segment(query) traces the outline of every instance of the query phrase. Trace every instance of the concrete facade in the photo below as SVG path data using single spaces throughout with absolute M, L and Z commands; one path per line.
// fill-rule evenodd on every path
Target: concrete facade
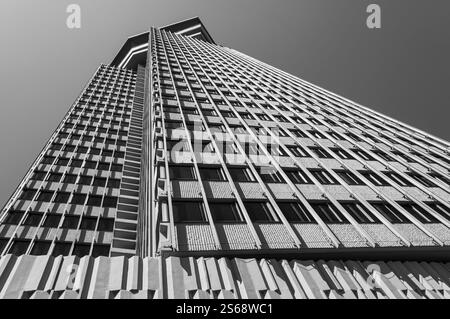
M 0 297 L 93 298 L 157 297 L 162 298 L 342 298 L 448 298 L 450 243 L 450 204 L 449 143 L 380 114 L 232 49 L 217 45 L 198 17 L 160 28 L 154 28 L 128 39 L 111 64 L 100 66 L 55 131 L 0 214 Z M 53 282 L 67 264 L 77 265 L 77 276 L 87 288 L 68 289 Z M 371 277 L 375 268 L 380 283 L 369 289 L 361 278 Z M 196 279 L 184 278 L 185 267 L 195 267 Z M 116 271 L 128 279 L 121 283 Z M 376 260 L 373 264 L 360 260 Z

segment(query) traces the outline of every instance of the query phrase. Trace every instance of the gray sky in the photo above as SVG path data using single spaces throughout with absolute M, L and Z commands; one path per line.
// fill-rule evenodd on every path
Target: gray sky
M 0 108 L 0 208 L 4 204 L 67 110 L 100 63 L 109 63 L 128 37 L 147 30 L 151 26 L 161 26 L 195 16 L 200 17 L 216 42 L 238 50 L 369 107 L 442 138 L 450 141 L 449 117 L 450 85 L 450 0 L 414 0 L 338 0 L 166 0 L 162 1 L 140 0 L 117 1 L 113 0 L 0 0 Z M 382 10 L 382 29 L 370 30 L 364 25 L 367 17 L 366 8 L 369 3 L 378 3 Z M 82 27 L 78 31 L 66 28 L 66 6 L 74 2 L 81 6 Z

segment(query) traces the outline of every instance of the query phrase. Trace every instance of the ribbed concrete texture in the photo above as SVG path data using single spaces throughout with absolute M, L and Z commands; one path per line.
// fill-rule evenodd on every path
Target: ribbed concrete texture
M 279 298 L 314 299 L 441 299 L 450 297 L 450 264 L 433 262 L 401 262 L 327 261 L 281 260 L 265 259 L 168 257 L 164 259 L 159 258 L 122 257 L 58 257 L 21 255 L 23 256 L 5 255 L 0 260 L 0 298 L 43 298 L 47 299 L 90 298 L 114 298 L 119 299 L 134 298 L 143 299 L 151 298 L 226 299 L 275 299 Z

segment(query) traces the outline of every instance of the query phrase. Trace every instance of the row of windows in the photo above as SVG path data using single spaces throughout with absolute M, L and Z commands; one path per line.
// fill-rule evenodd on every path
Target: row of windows
M 37 193 L 36 201 L 50 202 L 61 203 L 68 203 L 78 205 L 83 205 L 85 204 L 89 206 L 106 207 L 104 208 L 110 207 L 114 208 L 117 204 L 117 197 L 111 196 L 90 195 L 79 193 L 73 193 L 61 191 L 55 191 L 40 190 L 39 192 L 35 189 L 28 188 L 24 189 L 18 199 L 27 200 L 32 200 Z
M 26 213 L 22 211 L 9 211 L 2 224 L 32 226 L 34 227 L 39 226 L 43 221 L 42 226 L 55 228 L 59 227 L 63 228 L 72 229 L 105 231 L 112 232 L 114 224 L 114 219 L 101 217 L 97 221 L 97 217 L 70 215 L 63 215 L 50 213 L 46 215 L 44 222 L 42 219 L 44 215 L 38 212 L 28 212 L 25 219 L 20 223 Z
M 170 165 L 169 167 L 170 179 L 175 180 L 197 180 L 193 165 Z M 200 166 L 199 169 L 202 180 L 209 181 L 225 181 L 227 180 L 221 167 L 209 166 Z M 233 167 L 229 167 L 228 170 L 234 181 L 239 182 L 252 182 L 256 180 L 248 168 Z M 336 178 L 325 170 L 319 169 L 308 169 L 314 178 L 324 185 L 330 185 L 339 184 Z M 286 174 L 293 183 L 300 184 L 314 184 L 304 171 L 298 169 L 296 170 L 285 170 Z M 260 176 L 263 181 L 267 183 L 284 183 L 285 181 L 281 174 L 275 170 L 266 169 L 260 172 Z M 337 175 L 349 185 L 365 185 L 363 181 L 350 171 L 344 170 L 334 170 Z M 390 185 L 386 180 L 373 172 L 369 171 L 359 171 L 360 174 L 376 186 L 386 186 Z M 394 181 L 402 186 L 413 186 L 413 184 L 395 172 L 385 172 L 384 174 Z M 410 173 L 408 173 L 409 176 L 429 187 L 434 185 L 418 175 Z
M 174 217 L 174 221 L 180 223 L 191 223 L 206 222 L 207 220 L 205 209 L 203 203 L 199 201 L 173 201 L 172 205 Z M 244 220 L 236 203 L 234 202 L 209 202 L 208 204 L 214 222 L 241 222 Z M 250 218 L 253 222 L 278 222 L 279 219 L 270 203 L 266 202 L 251 201 L 247 201 L 243 203 Z M 289 222 L 298 223 L 315 223 L 314 219 L 311 214 L 302 203 L 296 201 L 294 202 L 277 202 L 277 205 Z M 339 209 L 329 202 L 316 202 L 310 204 L 314 210 L 325 223 L 349 223 Z M 366 207 L 359 203 L 353 203 L 343 202 L 341 204 L 344 208 L 357 222 L 362 224 L 371 223 L 381 223 L 377 217 Z M 395 208 L 389 204 L 385 203 L 371 203 L 372 206 L 391 223 L 410 223 L 409 219 Z M 422 223 L 439 223 L 438 219 L 433 215 L 416 204 L 408 203 L 400 203 L 403 209 L 409 212 Z M 428 206 L 439 215 L 450 221 L 450 210 L 442 205 L 434 203 L 428 203 Z
M 55 242 L 51 251 L 51 241 L 47 241 L 37 240 L 31 243 L 31 240 L 19 239 L 15 239 L 10 246 L 6 253 L 16 255 L 18 256 L 27 253 L 30 248 L 30 255 L 45 255 L 50 254 L 55 257 L 60 255 L 64 256 L 73 255 L 80 257 L 80 258 L 87 255 L 94 257 L 103 256 L 109 256 L 110 249 L 110 245 L 98 244 L 93 244 L 91 249 L 91 244 L 81 243 L 77 243 L 73 244 L 69 242 Z M 8 241 L 7 239 L 0 238 L 0 253 L 5 249 Z
M 64 147 L 62 143 L 55 143 L 55 142 L 50 145 L 49 149 L 52 150 L 57 151 L 61 150 L 65 152 L 75 152 L 79 154 L 84 154 L 88 153 L 91 155 L 99 155 L 107 157 L 124 158 L 125 154 L 125 152 L 121 151 L 115 151 L 107 149 L 92 148 L 84 146 L 76 146 L 69 144 L 65 144 Z
M 55 182 L 59 182 L 82 185 L 92 185 L 92 186 L 118 188 L 120 185 L 120 179 L 110 178 L 108 179 L 103 177 L 84 175 L 79 176 L 74 174 L 64 174 L 64 179 L 62 173 L 41 171 L 37 170 L 33 174 L 31 178 L 33 180 L 44 180 L 45 176 L 47 176 L 46 181 Z
M 62 166 L 80 167 L 92 169 L 111 171 L 122 172 L 123 166 L 122 164 L 118 164 L 99 161 L 99 162 L 95 161 L 78 159 L 73 159 L 66 157 L 60 157 L 56 158 L 55 156 L 44 156 L 41 161 L 41 164 L 53 164 L 56 159 L 55 165 Z

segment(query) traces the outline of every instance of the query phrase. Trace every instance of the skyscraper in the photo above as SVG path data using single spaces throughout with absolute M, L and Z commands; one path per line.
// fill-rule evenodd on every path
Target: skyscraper
M 449 143 L 357 104 L 239 52 L 216 44 L 200 20 L 195 18 L 130 37 L 110 64 L 99 67 L 42 150 L 0 214 L 0 298 L 437 298 L 450 298 L 450 234 Z

